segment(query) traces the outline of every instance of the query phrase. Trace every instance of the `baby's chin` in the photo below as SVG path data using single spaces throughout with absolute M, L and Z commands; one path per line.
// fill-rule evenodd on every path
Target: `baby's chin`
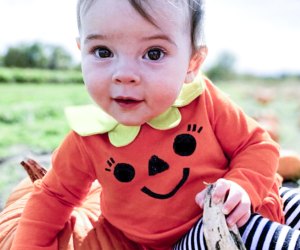
M 121 124 L 125 126 L 140 126 L 145 123 L 145 119 L 143 118 L 137 118 L 136 116 L 123 114 L 121 115 L 117 115 L 111 114 L 114 119 L 120 124 Z
M 151 112 L 147 113 L 145 110 L 142 116 L 140 112 L 134 115 L 133 114 L 129 115 L 125 115 L 113 116 L 116 121 L 120 124 L 124 125 L 125 126 L 140 126 L 145 124 L 151 121 L 155 118 L 162 114 L 164 112 L 154 113 L 156 112 Z
M 121 119 L 117 119 L 118 123 L 123 125 L 126 126 L 140 126 L 146 123 L 148 121 L 143 121 L 129 120 L 125 119 L 127 120 Z
M 137 109 L 135 110 L 129 110 L 127 113 L 126 111 L 120 112 L 118 109 L 118 112 L 111 112 L 110 114 L 118 123 L 123 125 L 126 126 L 140 126 L 149 122 L 153 119 L 158 116 L 164 112 L 156 112 L 152 110 L 149 113 L 149 109 Z

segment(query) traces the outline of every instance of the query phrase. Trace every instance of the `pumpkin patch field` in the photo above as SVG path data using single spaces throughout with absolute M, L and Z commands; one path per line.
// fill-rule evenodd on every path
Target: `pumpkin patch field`
M 26 176 L 25 170 L 18 163 L 26 157 L 33 158 L 46 167 L 50 164 L 50 154 L 59 144 L 69 129 L 64 114 L 64 108 L 68 106 L 86 104 L 91 102 L 82 84 L 48 84 L 0 84 L 0 212 L 3 207 L 8 196 L 16 185 Z M 219 81 L 214 83 L 225 92 L 251 116 L 259 121 L 270 133 L 273 138 L 279 142 L 283 150 L 298 155 L 300 154 L 300 80 L 266 81 L 260 80 L 249 80 L 225 82 Z M 297 184 L 297 179 L 293 181 Z

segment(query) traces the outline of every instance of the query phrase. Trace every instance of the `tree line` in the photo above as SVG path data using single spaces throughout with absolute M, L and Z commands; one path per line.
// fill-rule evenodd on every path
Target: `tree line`
M 43 69 L 58 70 L 69 69 L 73 68 L 77 66 L 72 57 L 71 54 L 62 47 L 57 45 L 45 44 L 38 42 L 32 43 L 23 43 L 8 47 L 5 53 L 0 56 L 0 66 L 4 67 L 25 68 Z

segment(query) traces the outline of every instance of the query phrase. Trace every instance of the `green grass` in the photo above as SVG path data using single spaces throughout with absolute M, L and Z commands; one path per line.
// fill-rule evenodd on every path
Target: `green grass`
M 0 87 L 0 132 L 0 158 L 9 155 L 11 147 L 18 145 L 25 145 L 36 151 L 52 151 L 58 144 L 69 129 L 64 116 L 64 107 L 72 105 L 89 104 L 90 100 L 83 85 L 73 84 L 62 85 L 48 84 L 37 85 L 33 84 L 2 84 Z
M 80 70 L 53 70 L 41 69 L 19 68 L 14 68 L 0 67 L 0 83 L 14 83 L 16 82 L 20 84 L 31 83 L 39 84 L 43 84 L 46 82 L 61 84 L 70 83 L 83 83 L 82 75 Z

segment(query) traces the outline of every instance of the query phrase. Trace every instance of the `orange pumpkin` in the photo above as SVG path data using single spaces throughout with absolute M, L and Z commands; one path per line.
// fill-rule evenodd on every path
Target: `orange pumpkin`
M 278 173 L 282 176 L 284 180 L 293 180 L 300 179 L 300 155 L 297 153 L 293 151 L 283 151 L 282 150 L 281 155 L 279 162 Z
M 97 181 L 95 181 L 92 186 L 88 195 L 83 203 L 80 207 L 76 207 L 73 211 L 71 217 L 58 237 L 59 246 L 59 250 L 89 249 L 106 250 L 132 250 L 140 248 L 131 242 L 119 231 L 113 227 L 101 216 L 100 205 L 100 199 L 101 187 Z M 24 164 L 27 166 L 27 171 L 34 183 L 28 178 L 19 183 L 9 197 L 4 209 L 0 214 L 0 250 L 9 250 L 11 247 L 19 220 L 26 203 L 34 187 L 39 188 L 40 184 L 40 180 L 35 180 L 40 178 L 44 174 L 41 167 L 35 162 L 31 160 Z

